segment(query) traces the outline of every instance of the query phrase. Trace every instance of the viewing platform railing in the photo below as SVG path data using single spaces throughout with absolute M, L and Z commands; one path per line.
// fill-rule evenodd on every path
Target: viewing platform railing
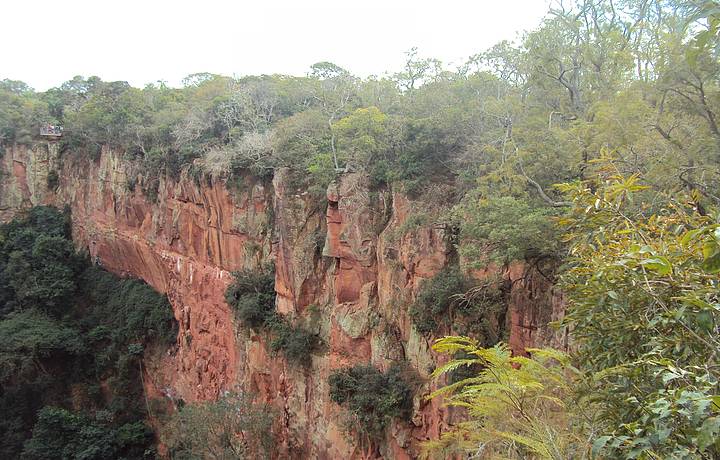
M 47 125 L 40 128 L 40 136 L 57 137 L 61 137 L 63 133 L 63 127 L 61 126 Z

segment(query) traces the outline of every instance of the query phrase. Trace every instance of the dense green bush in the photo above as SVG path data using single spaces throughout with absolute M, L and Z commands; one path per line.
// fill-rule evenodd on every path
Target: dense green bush
M 85 256 L 76 253 L 71 240 L 68 214 L 49 207 L 31 208 L 20 218 L 0 226 L 0 412 L 5 416 L 0 422 L 0 458 L 19 458 L 26 440 L 25 458 L 142 458 L 153 442 L 151 432 L 142 421 L 147 417 L 140 374 L 144 349 L 151 347 L 166 347 L 174 342 L 177 328 L 168 299 L 138 280 L 121 279 L 90 264 Z
M 490 261 L 502 266 L 512 261 L 546 257 L 558 258 L 560 249 L 559 232 L 552 219 L 558 212 L 541 206 L 534 206 L 526 200 L 522 200 L 507 196 L 483 199 L 471 193 L 457 209 L 460 225 L 460 253 L 477 268 L 485 267 Z
M 245 326 L 257 329 L 261 328 L 274 317 L 275 304 L 274 275 L 273 270 L 265 270 L 257 271 L 246 270 L 234 273 L 235 280 L 227 289 L 225 295 L 226 301 L 235 311 L 238 318 Z
M 75 254 L 74 246 L 69 238 L 70 233 L 68 215 L 48 207 L 31 208 L 23 217 L 0 227 L 0 296 L 0 300 L 5 300 L 0 308 L 0 315 L 18 308 L 38 308 L 54 315 L 60 315 L 67 306 L 77 287 L 76 278 L 82 269 L 83 259 Z
M 97 267 L 90 267 L 82 274 L 81 281 L 82 291 L 94 307 L 84 314 L 82 320 L 83 324 L 92 326 L 90 334 L 98 335 L 94 332 L 104 327 L 112 326 L 111 336 L 115 343 L 129 343 L 133 341 L 154 342 L 164 345 L 174 344 L 177 334 L 177 327 L 168 298 L 158 293 L 145 283 L 135 279 L 121 279 Z
M 270 347 L 273 352 L 282 352 L 289 363 L 308 367 L 311 363 L 311 355 L 317 351 L 321 344 L 320 338 L 315 334 L 301 326 L 294 325 L 286 318 L 276 313 L 275 308 L 275 281 L 274 272 L 270 269 L 256 271 L 246 270 L 234 273 L 235 280 L 227 289 L 225 295 L 226 301 L 235 311 L 237 317 L 244 326 L 270 333 L 272 337 Z
M 272 430 L 274 413 L 268 405 L 253 402 L 252 397 L 245 393 L 226 392 L 215 401 L 200 402 L 185 405 L 173 413 L 163 428 L 162 439 L 169 451 L 171 458 L 185 460 L 204 458 L 226 459 L 265 458 L 276 458 L 277 453 L 275 436 Z
M 473 282 L 456 267 L 449 267 L 431 279 L 423 283 L 409 311 L 410 316 L 417 330 L 424 334 L 433 334 L 450 327 L 459 333 L 471 335 L 487 345 L 494 345 L 500 338 L 504 324 L 504 312 L 506 305 L 503 283 L 498 280 L 487 280 L 481 283 Z
M 247 270 L 234 273 L 235 279 L 225 292 L 226 300 L 235 311 L 238 319 L 247 327 L 269 332 L 272 336 L 270 347 L 273 352 L 282 352 L 289 363 L 307 367 L 311 362 L 311 356 L 319 347 L 321 342 L 318 336 L 301 326 L 295 326 L 285 318 L 275 312 L 275 294 L 274 285 L 275 281 L 273 270 L 265 270 L 256 271 Z
M 77 414 L 61 408 L 47 406 L 38 413 L 38 420 L 33 429 L 32 436 L 26 443 L 22 455 L 22 459 L 33 460 L 79 459 L 102 460 L 113 458 L 146 458 L 150 453 L 146 447 L 152 442 L 152 430 L 142 422 L 135 422 L 122 425 L 116 428 L 109 423 L 91 419 L 81 414 Z
M 563 223 L 572 252 L 561 283 L 568 300 L 568 312 L 561 324 L 571 330 L 578 346 L 576 353 L 586 383 L 578 391 L 594 403 L 594 453 L 601 457 L 617 459 L 660 458 L 720 459 L 720 427 L 718 391 L 720 379 L 717 356 L 720 345 L 720 310 L 718 306 L 718 283 L 720 271 L 720 224 L 717 213 L 703 213 L 690 199 L 681 196 L 676 199 L 659 194 L 651 198 L 666 204 L 659 213 L 637 213 L 636 209 L 648 210 L 652 204 L 640 202 L 645 187 L 637 176 L 619 177 L 613 164 L 607 164 L 606 175 L 585 183 L 566 184 L 562 187 L 575 204 Z
M 415 326 L 421 333 L 428 334 L 438 330 L 441 324 L 447 324 L 447 319 L 452 313 L 451 309 L 458 303 L 458 296 L 465 292 L 469 287 L 465 278 L 457 268 L 450 268 L 441 272 L 433 278 L 424 282 L 421 287 L 416 299 L 409 312 Z
M 56 170 L 51 170 L 48 172 L 47 179 L 47 186 L 49 190 L 53 191 L 58 188 L 59 180 L 59 176 Z
M 412 384 L 401 366 L 393 365 L 385 373 L 370 365 L 358 365 L 354 367 L 337 370 L 329 376 L 330 396 L 333 401 L 347 408 L 353 417 L 359 431 L 374 440 L 381 439 L 388 424 L 394 418 L 407 419 L 411 414 L 413 393 Z
M 32 89 L 22 82 L 5 79 L 0 82 L 0 144 L 6 143 L 10 144 L 14 142 L 23 143 L 30 143 L 36 136 L 40 126 L 45 123 L 53 121 L 48 111 L 48 105 L 35 94 Z
M 42 363 L 46 361 L 67 361 L 83 355 L 89 351 L 85 339 L 78 328 L 67 325 L 41 312 L 32 309 L 9 313 L 0 322 L 0 385 L 4 383 L 36 378 L 43 370 Z
M 294 326 L 287 320 L 283 318 L 277 318 L 272 327 L 273 338 L 271 344 L 272 351 L 281 351 L 290 364 L 296 364 L 302 366 L 308 366 L 311 364 L 312 354 L 316 352 L 321 344 L 320 338 L 315 334 L 301 326 Z

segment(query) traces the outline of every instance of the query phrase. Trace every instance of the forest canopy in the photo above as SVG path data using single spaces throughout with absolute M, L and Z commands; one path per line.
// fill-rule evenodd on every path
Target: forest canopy
M 155 454 L 153 431 L 146 422 L 150 408 L 144 400 L 141 380 L 142 358 L 146 350 L 163 351 L 176 342 L 177 326 L 168 300 L 141 281 L 120 278 L 89 263 L 87 255 L 76 252 L 70 234 L 69 215 L 50 207 L 34 207 L 22 216 L 0 226 L 0 414 L 0 457 L 36 459 L 78 458 L 95 459 L 118 458 L 145 458 Z

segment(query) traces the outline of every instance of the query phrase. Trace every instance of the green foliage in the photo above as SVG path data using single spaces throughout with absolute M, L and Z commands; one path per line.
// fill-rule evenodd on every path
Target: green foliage
M 573 370 L 561 354 L 547 355 L 557 362 L 549 368 L 543 360 L 548 351 L 528 350 L 533 358 L 513 357 L 502 347 L 481 350 L 473 339 L 449 337 L 440 340 L 434 349 L 454 355 L 454 359 L 434 373 L 453 376 L 453 383 L 431 396 L 451 395 L 448 403 L 468 408 L 470 418 L 428 445 L 427 455 L 446 456 L 484 446 L 484 453 L 515 458 L 568 458 L 569 453 L 606 458 L 715 458 L 718 454 L 718 379 L 715 352 L 719 347 L 716 289 L 720 255 L 719 219 L 700 204 L 701 192 L 680 199 L 654 192 L 635 175 L 624 177 L 612 161 L 596 162 L 598 178 L 559 186 L 574 206 L 561 219 L 571 256 L 561 284 L 568 297 L 569 311 L 562 324 L 573 332 L 580 370 Z M 471 365 L 483 369 L 459 382 L 455 373 Z M 586 439 L 592 443 L 592 454 L 584 443 Z
M 53 120 L 49 113 L 47 104 L 37 98 L 32 89 L 22 82 L 5 79 L 0 82 L 0 144 L 10 144 L 14 142 L 23 143 L 30 143 L 39 132 L 40 126 Z
M 331 399 L 338 404 L 345 406 L 353 417 L 353 429 L 375 441 L 382 439 L 384 435 L 386 427 L 393 418 L 406 419 L 410 416 L 412 408 L 412 398 L 413 392 L 410 381 L 399 365 L 392 366 L 385 373 L 370 365 L 358 365 L 353 367 L 335 371 L 329 378 L 330 392 Z
M 688 57 L 694 63 L 700 54 L 708 47 L 717 46 L 720 41 L 720 3 L 714 0 L 705 0 L 695 3 L 697 9 L 691 17 L 694 21 L 704 18 L 707 22 L 707 28 L 697 33 L 694 38 Z
M 308 162 L 307 171 L 315 184 L 319 184 L 321 188 L 326 188 L 337 176 L 337 172 L 334 165 L 332 154 L 328 153 L 315 153 Z
M 33 430 L 32 437 L 26 442 L 22 455 L 22 459 L 35 460 L 76 459 L 101 460 L 112 458 L 146 458 L 146 446 L 152 442 L 152 430 L 142 422 L 126 424 L 116 428 L 102 422 L 91 420 L 86 417 L 61 408 L 45 407 L 38 414 L 38 420 Z
M 82 267 L 82 261 L 75 253 L 72 243 L 69 239 L 69 217 L 49 207 L 32 208 L 23 218 L 0 227 L 0 299 L 4 300 L 4 305 L 0 309 L 0 314 L 20 308 L 37 308 L 55 315 L 61 314 L 66 307 L 76 289 L 76 278 Z
M 513 261 L 545 257 L 557 257 L 559 252 L 559 243 L 556 236 L 558 232 L 551 218 L 556 213 L 546 207 L 534 208 L 526 201 L 509 196 L 481 199 L 471 193 L 456 210 L 460 227 L 460 253 L 476 268 L 481 268 L 489 262 L 493 262 L 501 266 Z
M 423 457 L 428 458 L 447 458 L 463 454 L 482 452 L 485 458 L 496 458 L 564 460 L 570 458 L 590 458 L 589 446 L 572 414 L 572 397 L 573 385 L 579 377 L 579 372 L 569 364 L 569 357 L 557 351 L 536 349 L 528 350 L 533 357 L 513 356 L 507 346 L 499 344 L 491 348 L 481 348 L 476 340 L 465 337 L 450 336 L 437 340 L 432 347 L 435 351 L 453 356 L 463 354 L 462 358 L 454 358 L 434 371 L 432 375 L 436 379 L 464 368 L 480 368 L 466 378 L 442 387 L 429 395 L 429 399 L 441 397 L 446 405 L 466 408 L 468 417 L 442 434 L 440 439 L 425 443 Z
M 0 420 L 0 457 L 5 458 L 17 458 L 22 450 L 25 440 L 31 436 L 32 421 L 27 423 L 28 414 L 34 415 L 42 406 L 40 400 L 40 388 L 28 386 L 7 386 L 3 385 L 3 392 L 0 396 L 0 410 L 4 416 Z
M 228 288 L 225 293 L 226 301 L 235 311 L 237 317 L 244 326 L 258 330 L 265 330 L 271 333 L 272 337 L 270 347 L 273 352 L 282 352 L 289 363 L 305 367 L 311 364 L 312 354 L 318 351 L 321 344 L 320 338 L 314 333 L 299 325 L 294 325 L 287 319 L 275 312 L 275 279 L 274 272 L 269 269 L 256 271 L 248 270 L 234 273 L 235 280 Z
M 446 325 L 452 308 L 457 302 L 457 296 L 465 292 L 469 287 L 466 278 L 456 267 L 442 271 L 433 278 L 423 283 L 415 301 L 409 310 L 410 316 L 416 328 L 423 334 L 428 334 L 438 330 L 441 325 Z
M 226 301 L 235 311 L 237 317 L 245 327 L 249 327 L 258 331 L 263 330 L 269 332 L 272 336 L 270 347 L 273 352 L 282 352 L 289 363 L 304 367 L 311 365 L 312 354 L 318 351 L 321 345 L 321 341 L 318 335 L 299 325 L 294 325 L 286 318 L 276 313 L 275 308 L 275 279 L 274 272 L 269 269 L 255 271 L 247 270 L 234 273 L 235 280 L 227 289 L 225 295 Z
M 291 168 L 301 174 L 306 181 L 308 179 L 304 177 L 308 172 L 312 182 L 322 187 L 326 187 L 337 175 L 332 161 L 331 148 L 331 134 L 328 130 L 327 121 L 319 109 L 308 109 L 278 122 L 274 130 L 273 146 L 278 158 L 278 166 Z
M 47 186 L 49 190 L 53 191 L 57 189 L 59 182 L 59 177 L 57 171 L 53 170 L 48 171 L 47 182 Z
M 492 279 L 475 285 L 456 266 L 446 269 L 431 279 L 423 283 L 415 301 L 410 308 L 409 313 L 414 325 L 419 332 L 428 335 L 450 328 L 473 335 L 488 346 L 499 341 L 504 319 L 502 315 L 505 309 L 505 294 L 501 281 Z
M 380 170 L 392 157 L 392 142 L 391 119 L 375 106 L 364 108 L 359 108 L 337 122 L 332 127 L 334 133 L 337 137 L 338 159 L 351 170 L 369 171 L 373 179 L 373 185 L 377 187 L 386 184 L 387 180 L 392 180 L 390 172 Z
M 24 458 L 142 458 L 152 454 L 153 432 L 140 421 L 146 417 L 141 378 L 142 355 L 148 347 L 163 349 L 174 342 L 177 328 L 168 300 L 138 280 L 121 279 L 90 265 L 82 255 L 75 253 L 70 236 L 68 215 L 49 207 L 35 207 L 20 218 L 0 226 L 0 407 L 5 417 L 0 423 L 0 458 L 19 458 L 25 442 Z M 72 403 L 73 413 L 66 410 Z
M 229 305 L 235 310 L 237 318 L 247 327 L 258 329 L 263 328 L 267 322 L 274 318 L 275 304 L 275 292 L 274 288 L 275 278 L 273 270 L 256 271 L 246 270 L 234 273 L 235 281 L 226 289 L 225 298 Z
M 272 431 L 273 413 L 267 405 L 253 403 L 250 397 L 242 393 L 225 393 L 217 401 L 188 404 L 177 410 L 164 427 L 162 439 L 168 448 L 172 458 L 181 459 L 210 458 L 226 458 L 241 459 L 272 458 L 275 451 L 275 440 Z
M 95 159 L 106 145 L 138 161 L 144 174 L 127 181 L 140 184 L 148 198 L 158 198 L 160 180 L 196 165 L 211 177 L 236 179 L 249 171 L 266 179 L 282 168 L 292 187 L 322 199 L 327 184 L 351 170 L 369 174 L 373 188 L 391 188 L 432 202 L 431 189 L 444 186 L 443 204 L 455 204 L 459 252 L 472 268 L 521 260 L 562 262 L 564 242 L 570 247 L 569 270 L 563 281 L 572 308 L 567 323 L 575 336 L 588 394 L 599 401 L 596 452 L 611 458 L 709 458 L 718 455 L 716 419 L 718 326 L 716 293 L 720 259 L 715 209 L 720 203 L 720 158 L 718 33 L 720 26 L 717 1 L 566 1 L 515 43 L 503 42 L 472 57 L 455 71 L 446 70 L 440 62 L 409 50 L 402 71 L 390 77 L 360 79 L 330 62 L 315 63 L 307 77 L 269 76 L 230 78 L 205 73 L 188 76 L 182 89 L 159 84 L 137 89 L 125 83 L 78 77 L 41 94 L 19 81 L 0 81 L 0 151 L 15 143 L 32 143 L 42 123 L 64 124 L 64 154 L 85 154 Z M 63 389 L 42 380 L 36 368 L 56 360 L 81 377 L 91 373 L 80 360 L 92 362 L 93 373 L 112 374 L 117 392 L 133 378 L 148 341 L 172 342 L 167 306 L 126 285 L 105 284 L 89 271 L 71 245 L 65 217 L 38 209 L 23 220 L 0 228 L 0 315 L 13 375 L 25 380 L 23 386 L 2 387 L 1 410 L 13 415 L 2 421 L 3 457 L 16 458 L 19 437 L 5 433 L 27 432 L 39 407 L 33 400 L 62 399 Z M 495 280 L 473 288 L 458 275 L 444 274 L 424 285 L 410 313 L 419 331 L 430 334 L 444 328 L 476 336 L 485 345 L 500 339 L 505 286 Z M 271 280 L 242 273 L 226 297 L 244 324 L 257 329 L 277 324 Z M 305 333 L 281 322 L 275 332 L 275 348 L 297 358 L 310 339 Z M 138 300 L 118 303 L 87 286 L 83 277 Z M 613 173 L 595 181 L 599 159 L 608 151 L 617 156 Z M 77 329 L 85 353 L 71 340 L 57 348 L 57 339 Z M 567 241 L 558 242 L 554 217 L 568 225 Z M 638 188 L 636 173 L 652 188 Z M 672 198 L 689 191 L 692 200 Z M 431 223 L 409 218 L 406 225 Z M 97 307 L 109 321 L 91 313 Z M 558 191 L 555 183 L 570 183 Z
M 42 313 L 32 310 L 9 313 L 0 323 L 0 384 L 14 380 L 22 380 L 30 378 L 43 370 L 41 362 L 46 361 L 71 359 L 87 352 L 86 344 L 78 329 L 66 325 Z
M 431 224 L 431 217 L 427 213 L 419 212 L 415 212 L 407 216 L 407 217 L 404 221 L 397 229 L 398 233 L 402 236 Z
M 42 233 L 36 234 L 31 230 L 16 236 L 30 244 L 25 250 L 17 250 L 9 253 L 4 273 L 16 295 L 18 303 L 24 307 L 38 307 L 48 311 L 56 312 L 66 304 L 77 287 L 75 280 L 77 264 L 73 263 L 74 249 L 71 242 L 60 236 L 48 236 Z
M 636 200 L 648 192 L 637 176 L 625 177 L 619 174 L 612 163 L 605 163 L 597 180 L 564 185 L 563 189 L 576 204 L 562 222 L 566 228 L 566 238 L 571 244 L 570 270 L 564 275 L 562 285 L 569 297 L 570 309 L 564 323 L 571 328 L 578 345 L 580 363 L 589 376 L 588 392 L 597 403 L 601 436 L 595 440 L 595 451 L 613 458 L 711 458 L 720 455 L 718 440 L 718 378 L 716 350 L 720 349 L 719 333 L 720 317 L 717 301 L 717 264 L 720 236 L 718 218 L 700 214 L 695 203 L 658 194 L 652 200 L 663 205 L 654 208 Z
M 174 318 L 171 307 L 166 297 L 160 294 L 141 281 L 133 279 L 119 279 L 115 276 L 96 267 L 89 267 L 83 274 L 81 280 L 84 295 L 94 307 L 83 314 L 82 322 L 90 327 L 89 335 L 98 338 L 109 332 L 113 344 L 127 344 L 137 340 L 143 343 L 152 342 L 167 346 L 175 343 L 177 335 L 177 324 Z
M 301 326 L 294 326 L 286 320 L 281 318 L 277 318 L 271 327 L 273 335 L 271 346 L 272 351 L 276 352 L 281 351 L 286 358 L 291 364 L 295 364 L 306 367 L 312 363 L 312 354 L 318 351 L 321 344 L 320 338 L 314 333 Z
M 30 142 L 40 123 L 54 122 L 65 126 L 64 142 L 72 155 L 81 150 L 94 157 L 105 144 L 139 158 L 149 172 L 147 189 L 154 194 L 159 175 L 175 176 L 201 156 L 211 173 L 234 174 L 238 168 L 269 178 L 277 168 L 290 168 L 305 186 L 321 189 L 344 170 L 370 173 L 374 187 L 400 186 L 409 193 L 422 196 L 430 183 L 458 184 L 459 197 L 472 188 L 485 200 L 508 196 L 531 205 L 529 211 L 541 220 L 543 205 L 556 205 L 557 193 L 550 188 L 555 183 L 584 178 L 593 159 L 603 147 L 622 154 L 624 172 L 646 171 L 648 180 L 668 188 L 684 186 L 712 194 L 719 184 L 713 172 L 718 160 L 717 83 L 718 3 L 714 0 L 693 1 L 613 2 L 602 0 L 592 7 L 576 0 L 550 12 L 540 26 L 514 43 L 502 42 L 471 57 L 453 71 L 436 59 L 421 57 L 416 49 L 408 51 L 402 70 L 388 77 L 359 79 L 331 62 L 314 63 L 306 77 L 271 75 L 230 78 L 204 72 L 186 77 L 183 88 L 171 88 L 161 83 L 133 89 L 125 82 L 105 82 L 96 77 L 78 77 L 40 94 L 21 82 L 4 80 L 0 86 L 0 143 Z M 498 235 L 512 257 L 529 250 L 546 249 L 513 243 Z M 508 259 L 498 247 L 497 259 Z M 498 215 L 501 226 L 509 215 Z M 528 219 L 533 228 L 539 221 Z

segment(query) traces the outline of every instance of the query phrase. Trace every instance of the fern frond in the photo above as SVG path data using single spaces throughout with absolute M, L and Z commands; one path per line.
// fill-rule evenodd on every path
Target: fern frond
M 553 459 L 546 445 L 540 441 L 527 436 L 512 432 L 492 430 L 487 430 L 494 434 L 495 436 L 513 441 L 524 446 L 534 453 L 540 456 L 544 459 Z
M 568 354 L 558 350 L 547 348 L 542 349 L 538 348 L 529 348 L 525 350 L 530 353 L 534 358 L 539 358 L 538 361 L 542 361 L 546 359 L 552 359 L 556 361 L 560 364 L 564 366 L 569 365 L 570 361 L 570 357 Z
M 472 338 L 461 336 L 448 336 L 436 340 L 432 347 L 433 350 L 440 353 L 453 354 L 459 351 L 471 352 L 478 349 L 478 342 Z
M 478 381 L 478 377 L 471 377 L 454 383 L 443 387 L 436 390 L 426 397 L 427 400 L 432 399 L 438 396 L 450 394 L 454 393 L 457 389 L 475 382 Z
M 455 359 L 435 369 L 431 374 L 431 378 L 436 378 L 444 374 L 452 372 L 461 367 L 466 366 L 471 366 L 477 364 L 482 364 L 485 362 L 483 360 L 475 359 Z
M 558 407 L 563 408 L 565 407 L 565 403 L 560 399 L 556 397 L 553 396 L 541 394 L 537 396 L 537 398 L 542 400 L 549 401 L 557 405 Z
M 503 453 L 510 456 L 525 455 L 529 458 L 560 460 L 567 458 L 569 441 L 564 413 L 566 406 L 563 396 L 569 394 L 568 377 L 571 382 L 576 371 L 570 368 L 568 355 L 555 350 L 531 349 L 532 357 L 514 356 L 504 342 L 488 348 L 478 348 L 476 340 L 465 337 L 446 337 L 433 344 L 434 350 L 451 354 L 461 351 L 470 354 L 472 358 L 454 359 L 434 371 L 432 376 L 436 378 L 462 367 L 478 364 L 482 366 L 475 376 L 440 388 L 426 398 L 431 399 L 438 396 L 445 396 L 444 405 L 466 409 L 469 423 L 451 428 L 450 434 L 444 433 L 439 440 L 426 443 L 426 451 L 441 454 L 440 458 L 446 458 L 451 455 L 448 450 L 450 445 L 462 452 L 485 457 L 477 452 L 478 446 L 490 446 L 488 452 L 494 459 Z

